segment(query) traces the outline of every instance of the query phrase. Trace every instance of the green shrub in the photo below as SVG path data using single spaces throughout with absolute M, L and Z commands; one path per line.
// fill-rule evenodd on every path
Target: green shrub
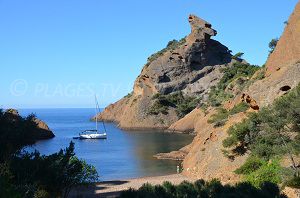
M 240 103 L 236 105 L 229 111 L 229 115 L 233 115 L 241 112 L 244 112 L 250 108 L 248 104 L 244 102 L 240 102 Z
M 250 182 L 244 182 L 238 183 L 233 186 L 227 185 L 223 185 L 218 179 L 214 179 L 209 182 L 202 180 L 197 180 L 196 182 L 192 183 L 185 181 L 180 184 L 176 186 L 173 185 L 169 182 L 164 182 L 163 185 L 159 185 L 153 186 L 149 184 L 144 184 L 139 190 L 130 189 L 121 193 L 120 198 L 170 198 L 183 198 L 181 197 L 190 198 L 198 197 L 201 198 L 206 198 L 229 197 L 233 197 L 244 198 L 255 197 L 278 198 L 285 198 L 285 195 L 280 193 L 279 187 L 275 184 L 270 182 L 264 182 L 258 187 L 253 186 Z
M 246 181 L 250 182 L 253 186 L 258 187 L 263 183 L 266 181 L 272 182 L 273 183 L 280 184 L 282 181 L 281 175 L 279 169 L 280 171 L 281 166 L 279 165 L 280 159 L 273 159 L 271 163 L 264 163 L 260 168 L 255 171 L 245 175 L 245 181 Z
M 225 125 L 227 121 L 228 120 L 223 120 L 216 122 L 216 124 L 214 126 L 214 128 L 217 128 Z
M 158 59 L 159 57 L 163 56 L 165 52 L 174 50 L 178 48 L 180 46 L 186 42 L 185 36 L 183 39 L 182 37 L 182 39 L 178 41 L 174 39 L 174 40 L 168 42 L 167 46 L 163 49 L 159 51 L 158 52 L 151 55 L 148 59 L 146 64 L 144 65 L 147 67 L 154 61 Z
M 300 189 L 300 177 L 298 176 L 296 176 L 294 177 L 286 182 L 285 181 L 285 186 L 289 186 L 288 187 Z
M 235 63 L 230 67 L 222 69 L 219 70 L 224 73 L 223 77 L 220 80 L 218 84 L 218 88 L 223 90 L 234 80 L 240 77 L 247 77 L 250 79 L 256 71 L 260 69 L 260 67 L 255 65 L 246 64 L 237 62 L 238 63 Z
M 226 101 L 233 97 L 234 96 L 229 93 L 230 92 L 225 92 L 224 90 L 216 88 L 215 86 L 212 86 L 210 91 L 209 93 L 208 100 L 207 98 L 208 105 L 215 107 L 221 106 L 222 102 Z
M 243 52 L 239 52 L 231 57 L 233 58 L 231 59 L 241 59 L 241 57 L 245 54 Z
M 129 93 L 125 96 L 123 97 L 126 98 L 132 98 L 130 97 L 134 94 L 133 93 Z
M 217 112 L 218 110 L 217 114 L 214 114 L 212 115 L 213 119 L 208 120 L 207 123 L 216 123 L 214 127 L 218 127 L 223 126 L 226 124 L 227 119 L 229 115 L 232 115 L 237 113 L 246 111 L 249 107 L 246 103 L 242 102 L 240 102 L 240 103 L 236 105 L 229 111 L 221 107 L 216 108 Z
M 269 44 L 270 52 L 269 50 L 270 54 L 274 51 L 277 44 L 279 40 L 278 38 L 275 38 L 271 40 Z
M 249 174 L 257 170 L 263 166 L 263 165 L 267 165 L 268 163 L 269 162 L 262 158 L 252 157 L 251 157 L 252 158 L 248 158 L 246 162 L 240 167 L 234 171 L 237 174 L 242 174 L 244 175 Z
M 192 97 L 188 96 L 184 96 L 181 91 L 178 91 L 167 95 L 163 95 L 160 93 L 153 95 L 152 100 L 154 100 L 154 102 L 149 108 L 147 112 L 148 115 L 157 115 L 160 113 L 167 114 L 168 112 L 169 107 L 174 107 L 179 118 L 183 117 L 197 107 L 200 100 L 199 98 Z

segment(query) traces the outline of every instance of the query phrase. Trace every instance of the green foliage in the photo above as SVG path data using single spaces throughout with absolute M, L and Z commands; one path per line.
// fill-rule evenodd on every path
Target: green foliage
M 125 96 L 123 97 L 125 98 L 131 98 L 133 94 L 134 93 L 129 93 Z
M 208 100 L 207 98 L 208 105 L 215 107 L 219 106 L 223 103 L 222 102 L 229 100 L 231 98 L 233 98 L 233 95 L 229 93 L 224 91 L 223 89 L 219 89 L 214 86 L 212 86 L 210 91 L 209 93 Z
M 245 175 L 245 179 L 257 187 L 262 181 L 270 181 L 278 183 L 288 179 L 292 182 L 297 181 L 297 178 L 290 178 L 289 174 L 284 174 L 280 175 L 278 170 L 282 167 L 279 166 L 279 158 L 284 155 L 289 156 L 293 170 L 298 170 L 294 163 L 293 155 L 298 155 L 300 152 L 300 103 L 299 95 L 300 91 L 300 86 L 298 86 L 273 102 L 273 104 L 261 109 L 258 113 L 253 113 L 246 119 L 227 130 L 229 137 L 223 141 L 223 146 L 228 148 L 231 147 L 231 150 L 223 154 L 226 156 L 231 155 L 241 155 L 250 150 L 250 157 L 245 164 L 235 171 L 236 173 Z M 271 163 L 266 163 L 271 159 L 273 159 Z
M 244 112 L 249 109 L 249 108 L 248 104 L 244 102 L 240 102 L 240 103 L 234 106 L 229 112 L 230 115 L 232 115 L 242 112 Z
M 190 112 L 195 108 L 196 108 L 200 100 L 200 99 L 193 97 L 188 96 L 184 96 L 181 91 L 178 91 L 171 94 L 165 95 L 163 95 L 160 93 L 153 95 L 152 100 L 154 100 L 154 101 L 153 105 L 149 108 L 147 114 L 150 115 L 157 115 L 161 113 L 165 114 L 169 113 L 168 112 L 169 107 L 173 107 L 177 109 L 176 110 L 178 117 L 182 118 L 183 117 Z
M 243 52 L 239 52 L 231 57 L 233 58 L 231 59 L 241 59 L 241 57 L 245 54 Z
M 274 50 L 279 40 L 278 38 L 275 38 L 271 40 L 268 46 L 269 46 L 270 50 L 269 52 L 272 53 Z
M 300 148 L 298 145 L 300 138 L 299 134 L 300 130 L 299 124 L 300 122 L 300 100 L 298 94 L 300 90 L 299 84 L 295 89 L 289 91 L 289 93 L 278 99 L 271 105 L 262 109 L 257 113 L 253 113 L 246 119 L 232 127 L 230 127 L 228 131 L 229 137 L 223 141 L 223 146 L 226 147 L 237 146 L 243 145 L 246 150 L 250 150 L 252 154 L 261 157 L 269 158 L 280 155 L 289 154 L 300 154 Z M 237 149 L 233 149 L 233 152 L 240 154 Z M 233 144 L 228 144 L 229 141 Z
M 61 150 L 57 153 L 52 154 L 48 156 L 43 155 L 41 156 L 37 151 L 33 153 L 28 153 L 26 152 L 12 157 L 10 164 L 11 173 L 18 176 L 17 177 L 14 182 L 19 185 L 25 183 L 33 185 L 37 188 L 42 189 L 49 193 L 51 197 L 67 197 L 72 187 L 78 186 L 79 185 L 88 187 L 92 182 L 96 182 L 98 180 L 98 176 L 97 172 L 93 166 L 87 164 L 83 161 L 79 159 L 75 156 L 74 149 L 74 144 L 72 141 L 69 146 L 65 150 Z
M 289 187 L 294 188 L 300 189 L 300 177 L 298 176 L 296 176 L 286 182 L 285 183 L 284 185 Z
M 168 114 L 168 106 L 166 106 L 162 103 L 164 102 L 160 100 L 156 100 L 153 105 L 150 106 L 147 112 L 147 115 L 157 115 L 161 113 L 164 114 Z
M 171 184 L 170 182 L 164 182 L 163 185 L 159 185 L 153 186 L 149 184 L 144 184 L 139 190 L 130 189 L 121 193 L 120 198 L 138 198 L 142 197 L 149 198 L 181 198 L 183 197 L 194 198 L 198 197 L 203 198 L 230 197 L 248 198 L 250 197 L 281 198 L 287 197 L 283 194 L 280 194 L 280 190 L 276 184 L 268 182 L 262 183 L 259 187 L 255 187 L 250 184 L 252 183 L 246 182 L 238 183 L 234 186 L 226 185 L 222 185 L 220 181 L 216 179 L 211 180 L 213 181 L 208 182 L 201 180 L 197 180 L 196 182 L 192 183 L 185 181 L 176 186 Z
M 235 63 L 230 67 L 222 69 L 219 70 L 224 73 L 224 75 L 220 80 L 218 84 L 218 88 L 223 90 L 234 80 L 240 77 L 246 77 L 250 79 L 256 71 L 260 69 L 260 67 L 255 65 L 246 64 L 238 62 L 236 63 Z
M 225 125 L 228 117 L 231 115 L 238 114 L 236 113 L 244 112 L 249 109 L 249 107 L 246 103 L 242 102 L 238 103 L 240 104 L 234 106 L 230 111 L 227 111 L 226 109 L 219 107 L 215 109 L 219 112 L 216 114 L 214 114 L 212 115 L 213 119 L 208 120 L 207 123 L 217 123 L 213 126 L 216 127 L 220 127 Z
M 88 187 L 91 182 L 97 181 L 98 176 L 94 167 L 77 158 L 74 152 L 74 143 L 71 142 L 69 147 L 51 155 L 47 156 L 41 156 L 37 151 L 30 153 L 24 151 L 22 147 L 34 144 L 38 137 L 40 130 L 34 120 L 36 116 L 32 114 L 24 118 L 18 115 L 9 113 L 4 113 L 2 109 L 0 109 L 0 197 L 67 197 L 71 187 L 79 185 Z
M 136 98 L 134 99 L 133 100 L 130 106 L 131 107 L 139 100 Z
M 268 163 L 268 161 L 262 158 L 253 157 L 249 157 L 246 162 L 239 168 L 234 171 L 237 174 L 241 174 L 245 175 L 254 172 L 259 169 L 263 166 L 266 166 Z
M 0 109 L 0 163 L 4 161 L 4 159 L 23 148 L 25 146 L 33 145 L 38 138 L 38 128 L 37 123 L 33 121 L 36 117 L 33 113 L 24 118 L 18 115 L 13 114 L 4 112 L 3 109 Z
M 258 187 L 264 182 L 267 181 L 274 183 L 279 184 L 282 182 L 282 179 L 279 171 L 281 167 L 279 164 L 280 160 L 279 159 L 275 159 L 270 163 L 263 163 L 260 167 L 260 168 L 252 172 L 245 175 L 245 181 L 250 182 L 253 186 Z
M 180 46 L 186 42 L 185 36 L 183 39 L 182 37 L 182 39 L 178 41 L 174 39 L 174 40 L 168 42 L 167 46 L 163 49 L 159 51 L 158 52 L 151 55 L 148 59 L 147 64 L 146 62 L 146 67 L 148 67 L 152 62 L 156 60 L 160 57 L 164 55 L 165 52 L 174 50 L 178 48 Z
M 202 104 L 200 107 L 200 109 L 204 112 L 205 116 L 210 113 L 207 111 L 207 108 L 205 104 Z
M 230 67 L 221 69 L 219 70 L 224 73 L 223 77 L 220 80 L 217 85 L 217 87 L 213 86 L 212 86 L 207 100 L 208 104 L 209 105 L 215 107 L 220 106 L 223 102 L 228 100 L 234 97 L 234 95 L 229 91 L 226 92 L 225 89 L 229 84 L 233 87 L 234 86 L 233 81 L 237 78 L 236 83 L 241 86 L 246 86 L 247 82 L 260 67 L 248 64 L 244 64 L 239 62 L 235 63 Z

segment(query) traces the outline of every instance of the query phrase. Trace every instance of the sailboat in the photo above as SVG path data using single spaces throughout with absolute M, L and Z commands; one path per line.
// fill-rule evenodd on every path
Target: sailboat
M 99 105 L 95 94 L 95 108 L 96 114 L 95 118 L 96 124 L 96 129 L 94 130 L 86 130 L 80 133 L 79 134 L 79 139 L 106 139 L 107 136 L 106 129 L 104 122 L 101 123 L 103 123 L 104 133 L 98 133 L 98 122 L 97 113 L 101 112 L 100 111 Z

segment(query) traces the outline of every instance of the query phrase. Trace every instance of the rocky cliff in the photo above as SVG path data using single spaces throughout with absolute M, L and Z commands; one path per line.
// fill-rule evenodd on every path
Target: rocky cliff
M 227 129 L 235 123 L 242 121 L 247 115 L 242 112 L 229 117 L 227 122 L 224 126 L 216 128 L 212 124 L 208 124 L 206 120 L 213 118 L 216 108 L 212 107 L 207 115 L 203 114 L 201 109 L 193 111 L 182 119 L 174 123 L 170 128 L 177 130 L 193 130 L 198 133 L 192 143 L 188 146 L 189 150 L 185 150 L 185 156 L 183 163 L 183 174 L 193 178 L 202 178 L 208 180 L 212 178 L 218 178 L 227 183 L 239 181 L 240 177 L 232 172 L 244 163 L 248 154 L 236 158 L 232 160 L 227 159 L 222 152 L 223 147 L 222 142 L 227 136 Z M 266 65 L 266 73 L 265 78 L 255 81 L 252 83 L 233 99 L 223 103 L 224 107 L 230 109 L 235 105 L 241 102 L 246 102 L 250 107 L 249 111 L 258 111 L 263 107 L 271 103 L 277 98 L 283 95 L 300 83 L 300 55 L 299 51 L 300 13 L 300 3 L 298 3 L 294 11 L 289 19 L 286 27 L 274 51 L 270 56 Z M 256 74 L 251 79 L 255 78 Z M 178 152 L 184 154 L 180 151 Z
M 184 109 L 184 112 L 178 112 L 178 104 L 170 102 L 171 99 L 167 100 L 163 96 L 180 92 L 182 100 L 185 97 L 194 98 L 198 98 L 198 102 L 207 98 L 210 88 L 216 85 L 223 75 L 220 69 L 229 67 L 238 60 L 233 59 L 228 48 L 217 41 L 210 38 L 218 33 L 213 29 L 211 24 L 191 14 L 188 18 L 191 28 L 191 33 L 186 37 L 178 41 L 174 40 L 169 42 L 166 48 L 150 56 L 147 62 L 142 69 L 141 74 L 136 78 L 132 92 L 117 102 L 106 107 L 101 113 L 97 115 L 100 120 L 110 121 L 119 123 L 118 127 L 125 129 L 139 129 L 156 128 L 165 129 L 178 120 L 192 109 Z M 152 97 L 159 95 L 159 102 Z
M 275 50 L 271 53 L 269 58 L 266 63 L 266 67 L 267 75 L 273 74 L 274 73 L 279 70 L 283 67 L 287 65 L 287 63 L 292 63 L 298 60 L 299 60 L 300 50 L 300 4 L 298 3 L 295 8 L 293 12 L 286 23 L 286 26 L 282 35 L 276 46 Z
M 34 120 L 33 120 L 37 125 L 35 133 L 38 140 L 47 139 L 55 137 L 55 136 L 51 130 L 49 128 L 45 122 L 37 119 L 38 118 L 34 118 Z M 16 120 L 20 119 L 21 117 L 18 112 L 17 110 L 9 108 L 5 110 L 5 115 L 9 116 L 10 119 L 13 123 Z

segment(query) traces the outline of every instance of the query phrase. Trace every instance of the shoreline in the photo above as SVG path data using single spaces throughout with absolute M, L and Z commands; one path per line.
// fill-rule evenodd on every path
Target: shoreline
M 170 175 L 157 176 L 149 177 L 135 178 L 119 180 L 104 181 L 95 183 L 94 184 L 91 188 L 86 190 L 87 191 L 80 191 L 80 188 L 76 188 L 71 191 L 68 197 L 76 198 L 77 197 L 101 197 L 99 198 L 106 197 L 114 197 L 119 196 L 121 192 L 129 189 L 130 188 L 138 189 L 139 188 L 145 183 L 149 183 L 153 185 L 156 185 L 161 184 L 165 181 L 168 181 L 175 185 L 177 185 L 181 183 L 181 182 L 185 180 L 187 181 L 194 182 L 195 181 L 181 174 L 172 174 Z

